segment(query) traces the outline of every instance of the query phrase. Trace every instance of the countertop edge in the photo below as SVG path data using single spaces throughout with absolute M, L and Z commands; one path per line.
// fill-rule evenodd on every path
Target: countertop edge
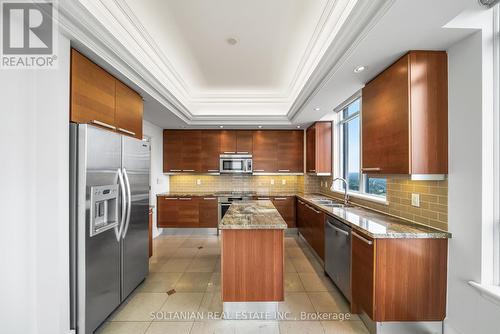
M 327 215 L 339 220 L 343 223 L 360 232 L 372 238 L 377 239 L 449 239 L 452 237 L 451 233 L 443 231 L 437 230 L 434 232 L 422 232 L 418 234 L 412 233 L 387 233 L 381 234 L 373 233 L 357 225 L 353 224 L 347 220 L 333 213 L 326 210 L 320 206 L 304 197 L 300 194 L 296 194 L 297 197 L 306 202 L 310 205 L 321 211 Z M 403 222 L 400 224 L 419 228 L 419 225 L 414 223 L 409 222 L 407 223 Z M 331 198 L 325 195 L 319 195 L 329 198 Z M 371 210 L 369 209 L 361 208 L 364 210 Z M 380 215 L 384 215 L 381 212 Z M 429 227 L 425 226 L 427 228 L 433 228 Z

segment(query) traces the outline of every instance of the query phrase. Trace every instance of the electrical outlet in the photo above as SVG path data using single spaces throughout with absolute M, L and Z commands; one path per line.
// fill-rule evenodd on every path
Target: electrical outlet
M 416 193 L 412 193 L 411 200 L 411 205 L 416 207 L 420 207 L 420 194 Z
M 275 180 L 273 179 L 272 178 L 270 182 L 272 186 L 273 185 L 275 184 Z
M 282 185 L 286 185 L 286 180 L 284 179 L 282 179 L 282 183 L 281 181 Z
M 197 179 L 196 182 L 197 185 L 201 185 L 201 179 Z

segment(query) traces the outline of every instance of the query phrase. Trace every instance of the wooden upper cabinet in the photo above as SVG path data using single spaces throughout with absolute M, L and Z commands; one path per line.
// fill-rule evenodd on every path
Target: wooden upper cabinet
M 220 133 L 220 154 L 252 154 L 253 150 L 253 131 L 248 130 L 221 130 Z
M 237 134 L 235 130 L 221 130 L 220 133 L 220 154 L 236 154 L 237 148 Z
M 172 130 L 164 130 L 163 137 L 163 170 L 165 173 L 178 172 L 182 172 L 182 149 L 183 139 L 180 131 Z
M 71 98 L 70 121 L 77 123 L 90 123 L 95 122 L 104 123 L 114 130 L 115 118 L 115 78 L 100 67 L 72 48 L 71 57 Z
M 124 84 L 117 80 L 116 81 L 116 104 L 115 123 L 118 131 L 125 134 L 130 135 L 141 140 L 143 137 L 142 121 L 143 117 L 143 102 L 141 96 Z
M 253 131 L 253 171 L 257 173 L 272 173 L 277 172 L 278 167 L 277 158 L 277 150 L 278 136 L 277 131 L 271 131 L 268 130 L 264 131 Z
M 297 130 L 269 131 L 225 130 L 221 131 L 215 130 L 164 130 L 164 173 L 192 172 L 207 173 L 215 173 L 219 171 L 219 154 L 253 154 L 253 169 L 255 173 L 303 173 L 304 131 Z
M 294 130 L 290 131 L 277 131 L 278 154 L 277 155 L 277 166 L 278 172 L 303 173 L 304 171 L 304 132 L 301 130 Z
M 448 138 L 447 55 L 445 51 L 411 51 L 376 77 L 363 88 L 362 95 L 362 171 L 371 174 L 448 174 Z
M 306 171 L 307 173 L 323 175 L 331 175 L 332 171 L 332 122 L 316 122 L 306 130 Z
M 253 152 L 253 131 L 240 130 L 242 131 L 236 131 L 236 153 L 239 154 L 252 154 Z
M 201 131 L 197 130 L 188 130 L 186 131 L 182 131 L 181 135 L 182 137 L 182 162 L 181 167 L 183 172 L 201 172 Z
M 126 135 L 142 139 L 143 103 L 141 96 L 100 67 L 74 49 L 71 50 L 71 98 L 70 121 L 77 123 L 92 123 L 111 130 L 115 130 Z
M 175 172 L 201 172 L 201 162 L 200 158 L 201 154 L 201 131 L 197 130 L 189 130 L 185 131 L 181 130 L 164 130 L 163 156 L 164 166 L 164 172 L 168 173 Z
M 215 130 L 202 130 L 201 133 L 201 156 L 200 154 L 201 162 L 201 172 L 206 173 L 211 173 L 219 171 L 219 156 L 220 136 L 220 132 Z

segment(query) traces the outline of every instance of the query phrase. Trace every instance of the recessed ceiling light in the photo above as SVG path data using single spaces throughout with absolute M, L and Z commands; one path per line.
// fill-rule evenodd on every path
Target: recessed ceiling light
M 314 110 L 316 111 L 318 111 L 322 108 L 318 107 L 315 107 Z
M 301 126 L 299 125 L 297 125 L 298 130 Z
M 359 66 L 354 69 L 354 73 L 359 73 L 364 71 L 365 69 L 366 71 L 366 66 Z
M 221 130 L 224 126 L 222 125 L 220 125 Z
M 258 128 L 261 129 L 262 127 L 262 125 L 259 125 Z
M 229 45 L 236 45 L 239 41 L 238 39 L 234 37 L 229 37 L 231 38 L 227 38 L 226 41 Z

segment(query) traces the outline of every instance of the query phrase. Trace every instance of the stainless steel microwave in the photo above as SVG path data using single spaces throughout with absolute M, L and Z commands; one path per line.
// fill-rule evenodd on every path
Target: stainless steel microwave
M 252 155 L 225 154 L 220 156 L 220 174 L 227 173 L 248 174 L 252 174 Z

